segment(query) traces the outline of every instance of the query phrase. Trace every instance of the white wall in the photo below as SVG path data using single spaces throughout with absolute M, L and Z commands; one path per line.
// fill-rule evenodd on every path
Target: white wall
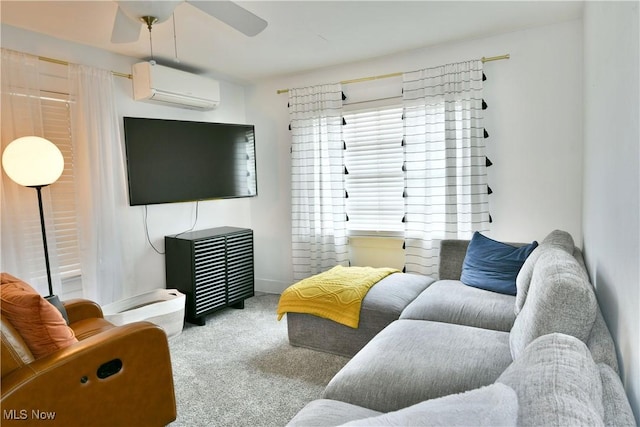
M 120 206 L 122 214 L 125 268 L 127 274 L 123 297 L 138 294 L 152 289 L 165 287 L 164 256 L 156 253 L 147 242 L 143 222 L 144 207 Z M 244 96 L 244 87 L 232 83 L 221 81 L 221 106 L 211 112 L 200 112 L 133 101 L 131 81 L 125 78 L 115 78 L 117 106 L 122 127 L 122 117 L 127 116 L 237 123 L 246 123 Z M 38 55 L 125 73 L 131 73 L 131 65 L 139 60 L 68 42 L 2 24 L 1 31 L 2 47 Z M 195 217 L 195 202 L 148 206 L 148 222 L 150 238 L 155 247 L 164 252 L 164 236 L 181 232 L 190 228 Z M 200 202 L 197 230 L 224 225 L 251 228 L 250 201 L 246 199 L 235 199 Z
M 639 21 L 638 2 L 586 2 L 584 17 L 584 195 L 583 220 L 585 257 L 591 279 L 594 284 L 603 314 L 617 344 L 622 379 L 635 413 L 636 420 L 640 422 L 640 177 L 640 114 L 639 103 L 640 89 Z
M 488 140 L 488 154 L 494 164 L 489 170 L 489 180 L 494 193 L 490 198 L 493 220 L 491 236 L 497 239 L 519 241 L 542 239 L 555 228 L 570 231 L 579 246 L 582 241 L 582 21 L 570 22 L 516 32 L 481 39 L 436 46 L 369 61 L 309 72 L 263 82 L 247 90 L 247 118 L 260 129 L 257 156 L 259 160 L 258 177 L 260 197 L 251 201 L 252 221 L 256 236 L 256 261 L 257 289 L 279 293 L 292 282 L 290 232 L 290 135 L 288 129 L 287 95 L 276 95 L 277 89 L 329 83 L 361 77 L 408 71 L 476 58 L 510 53 L 512 59 L 485 63 L 486 82 L 484 95 L 489 107 L 485 112 L 485 123 L 490 136 Z M 345 92 L 356 91 L 359 84 L 345 85 Z M 379 85 L 393 84 L 381 79 Z

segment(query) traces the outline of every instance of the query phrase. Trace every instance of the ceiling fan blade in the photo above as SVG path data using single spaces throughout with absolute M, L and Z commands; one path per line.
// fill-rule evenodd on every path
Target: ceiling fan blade
M 112 32 L 111 39 L 111 43 L 129 43 L 137 41 L 139 39 L 141 26 L 141 22 L 136 22 L 124 13 L 122 9 L 119 6 L 118 8 Z
M 236 4 L 228 0 L 222 1 L 209 1 L 185 0 L 190 4 L 241 32 L 246 35 L 252 37 L 258 34 L 265 29 L 268 24 L 265 20 Z

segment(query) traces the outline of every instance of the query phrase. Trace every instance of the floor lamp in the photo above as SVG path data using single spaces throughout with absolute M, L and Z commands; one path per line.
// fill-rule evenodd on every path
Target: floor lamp
M 6 148 L 2 156 L 2 165 L 6 173 L 13 181 L 22 186 L 34 188 L 37 192 L 45 259 L 49 294 L 46 299 L 60 310 L 64 317 L 68 320 L 64 307 L 57 296 L 53 292 L 50 264 L 49 259 L 41 192 L 42 188 L 55 182 L 62 174 L 64 167 L 64 160 L 61 152 L 58 147 L 51 142 L 43 138 L 35 136 L 25 136 L 12 141 Z

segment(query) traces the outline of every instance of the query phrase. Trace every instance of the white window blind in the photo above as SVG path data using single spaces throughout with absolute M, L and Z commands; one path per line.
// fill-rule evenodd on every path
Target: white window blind
M 402 232 L 404 228 L 402 221 L 404 210 L 403 191 L 404 185 L 402 137 L 403 133 L 402 106 L 394 105 L 360 109 L 343 113 L 346 124 L 343 128 L 343 135 L 345 143 L 345 169 L 346 206 L 348 219 L 347 229 L 354 234 L 371 235 Z
M 58 255 L 59 273 L 63 283 L 81 275 L 77 215 L 75 181 L 73 171 L 74 159 L 70 128 L 71 128 L 70 120 L 69 103 L 64 95 L 42 92 L 41 103 L 43 127 L 43 137 L 54 143 L 62 152 L 65 165 L 62 175 L 50 188 L 53 221 L 54 225 L 56 248 Z

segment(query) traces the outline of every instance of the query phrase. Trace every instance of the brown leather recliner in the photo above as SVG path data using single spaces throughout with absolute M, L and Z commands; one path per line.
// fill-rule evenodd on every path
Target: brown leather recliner
M 15 425 L 98 426 L 164 426 L 177 418 L 171 362 L 166 334 L 160 327 L 148 322 L 138 322 L 116 327 L 103 318 L 101 307 L 90 301 L 77 299 L 64 302 L 70 324 L 79 342 L 36 360 L 22 338 L 3 315 L 1 321 L 1 398 L 0 425 L 5 426 Z

